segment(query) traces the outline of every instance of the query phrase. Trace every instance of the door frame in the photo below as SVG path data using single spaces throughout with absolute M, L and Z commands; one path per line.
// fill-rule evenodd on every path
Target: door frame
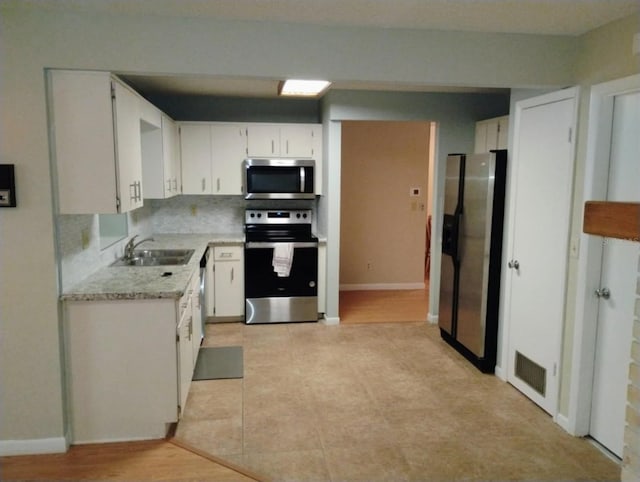
M 593 294 L 595 289 L 599 287 L 603 247 L 601 237 L 580 233 L 580 254 L 578 260 L 577 285 L 570 377 L 568 415 L 565 428 L 569 433 L 578 436 L 588 435 L 590 431 L 590 424 L 598 314 L 597 299 Z M 591 86 L 588 122 L 587 148 L 582 202 L 589 200 L 606 199 L 609 167 L 614 97 L 640 90 L 640 74 Z
M 517 186 L 516 184 L 518 164 L 515 155 L 518 151 L 519 143 L 518 134 L 520 127 L 522 113 L 525 109 L 570 99 L 574 99 L 574 106 L 572 132 L 571 163 L 569 176 L 573 181 L 575 173 L 576 144 L 579 98 L 580 88 L 576 86 L 518 101 L 515 106 L 512 155 L 510 157 L 507 192 L 508 196 L 506 204 L 508 210 L 504 217 L 507 221 L 504 231 L 505 240 L 502 258 L 503 266 L 507 265 L 514 249 L 512 232 L 515 222 L 517 211 L 515 204 Z M 511 282 L 513 274 L 513 270 L 502 269 L 502 287 L 503 285 L 500 307 L 501 332 L 499 342 L 499 360 L 500 368 L 496 370 L 496 375 L 507 382 L 511 363 L 509 354 L 510 344 L 510 324 L 507 319 L 509 305 L 511 298 Z M 564 323 L 557 328 L 555 346 L 557 363 L 556 372 L 552 382 L 554 384 L 552 392 L 555 398 L 552 416 L 556 420 L 559 412 L 560 386 L 562 367 L 562 340 L 564 328 Z M 566 194 L 567 217 L 566 222 L 566 234 L 567 244 L 566 248 L 563 285 L 564 297 L 562 317 L 565 321 L 569 257 L 570 221 L 572 214 L 573 184 Z

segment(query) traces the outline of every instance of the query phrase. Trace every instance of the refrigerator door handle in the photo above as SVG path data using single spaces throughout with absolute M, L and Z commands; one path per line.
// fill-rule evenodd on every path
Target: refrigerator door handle
M 520 266 L 518 261 L 516 260 L 511 260 L 510 262 L 509 260 L 508 266 L 510 269 L 514 269 L 519 270 L 519 268 Z

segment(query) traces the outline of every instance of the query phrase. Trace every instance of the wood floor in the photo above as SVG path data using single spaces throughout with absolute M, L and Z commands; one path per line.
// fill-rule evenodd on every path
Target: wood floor
M 426 321 L 428 312 L 428 299 L 429 293 L 428 288 L 415 290 L 379 291 L 341 291 L 339 299 L 339 314 L 341 323 L 365 323 Z
M 2 481 L 21 480 L 104 480 L 133 481 L 204 480 L 216 482 L 227 482 L 264 480 L 242 469 L 242 473 L 229 467 L 227 463 L 202 452 L 178 440 L 174 439 L 123 443 L 95 444 L 72 446 L 68 452 L 63 454 L 0 457 L 1 475 Z

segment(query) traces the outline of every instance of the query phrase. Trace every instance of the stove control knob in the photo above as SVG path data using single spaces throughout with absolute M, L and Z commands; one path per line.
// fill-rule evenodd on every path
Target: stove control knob
M 262 216 L 262 213 L 258 213 L 257 216 L 259 218 L 263 217 Z
M 303 215 L 303 218 L 307 219 L 305 218 L 307 218 L 307 214 L 305 212 Z
M 316 285 L 314 281 L 310 281 L 309 283 L 309 287 L 313 288 Z
M 252 218 L 256 217 L 255 216 L 255 213 L 251 213 L 250 216 Z

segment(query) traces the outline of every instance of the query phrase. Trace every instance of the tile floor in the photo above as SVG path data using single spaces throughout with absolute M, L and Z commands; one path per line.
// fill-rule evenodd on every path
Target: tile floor
M 207 325 L 205 346 L 244 346 L 244 379 L 193 382 L 182 420 L 175 435 L 198 448 L 275 480 L 306 481 L 497 480 L 619 480 L 620 467 L 587 441 L 569 436 L 533 403 L 498 378 L 480 373 L 440 339 L 438 328 L 424 323 L 386 323 L 327 326 L 320 324 L 245 325 L 240 323 Z

